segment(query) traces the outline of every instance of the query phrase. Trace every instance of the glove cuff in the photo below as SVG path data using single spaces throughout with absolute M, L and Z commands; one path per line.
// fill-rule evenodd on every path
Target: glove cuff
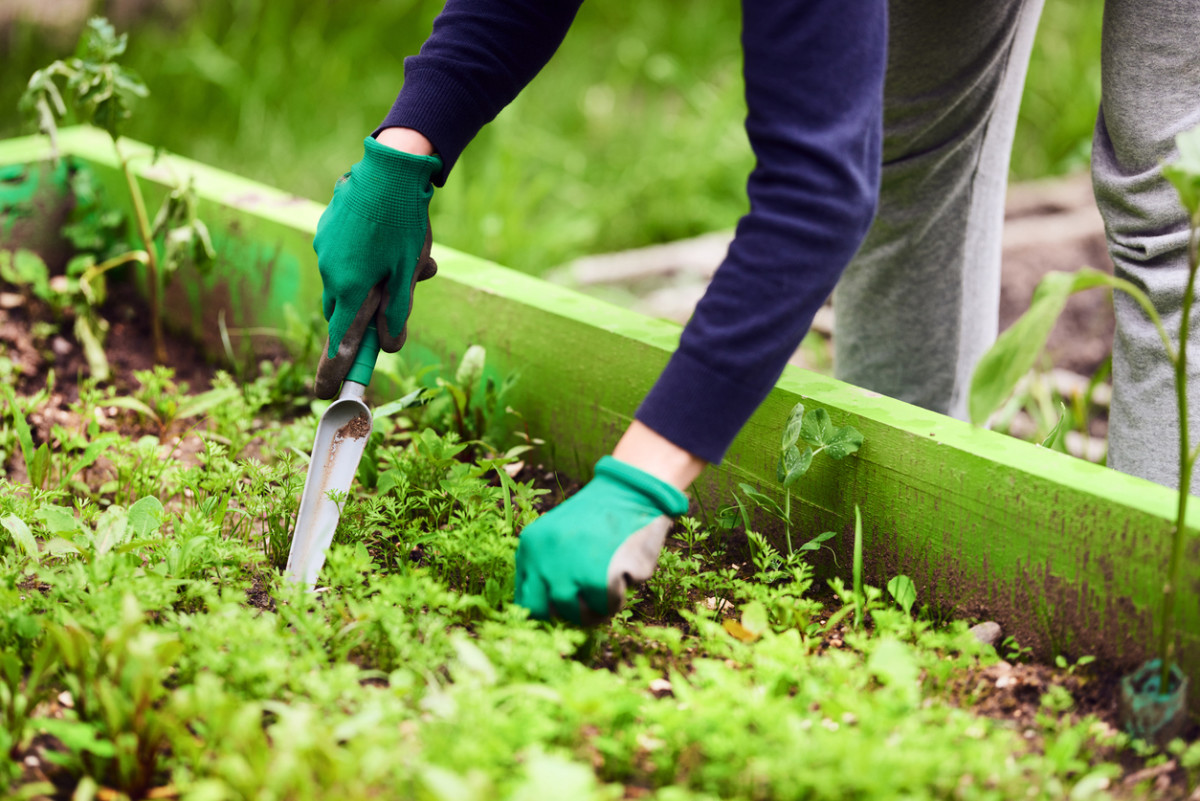
M 610 456 L 603 456 L 595 466 L 595 477 L 607 479 L 639 493 L 665 514 L 671 517 L 677 517 L 687 512 L 688 506 L 688 499 L 681 491 L 658 478 L 634 466 Z
M 364 154 L 362 160 L 353 166 L 348 176 L 351 191 L 345 192 L 345 202 L 357 215 L 381 224 L 397 227 L 427 227 L 428 205 L 433 193 L 431 177 L 442 169 L 442 160 L 437 156 L 425 156 L 406 153 L 379 143 L 369 136 L 364 139 Z

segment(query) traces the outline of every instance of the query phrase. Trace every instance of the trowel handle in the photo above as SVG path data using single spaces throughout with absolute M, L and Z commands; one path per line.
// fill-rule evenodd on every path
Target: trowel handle
M 372 321 L 366 329 L 353 363 L 346 375 L 345 380 L 354 382 L 365 386 L 369 384 L 377 359 L 380 347 L 376 324 Z

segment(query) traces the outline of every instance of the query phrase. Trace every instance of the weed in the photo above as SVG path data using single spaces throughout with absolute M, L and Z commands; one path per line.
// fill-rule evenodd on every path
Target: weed
M 20 106 L 36 119 L 39 129 L 55 143 L 58 121 L 69 113 L 59 82 L 63 82 L 75 116 L 108 132 L 128 188 L 141 247 L 98 264 L 87 263 L 79 285 L 86 298 L 93 277 L 127 262 L 141 262 L 147 270 L 151 323 L 156 359 L 165 363 L 166 354 L 162 336 L 160 309 L 165 286 L 176 269 L 188 265 L 204 269 L 216 258 L 206 225 L 197 218 L 195 193 L 190 186 L 172 186 L 152 222 L 148 215 L 145 202 L 130 162 L 120 147 L 120 133 L 131 115 L 134 102 L 149 95 L 139 76 L 117 63 L 127 47 L 127 35 L 118 36 L 109 21 L 98 17 L 90 19 L 78 43 L 75 58 L 58 60 L 32 74 Z M 155 242 L 163 242 L 161 257 Z

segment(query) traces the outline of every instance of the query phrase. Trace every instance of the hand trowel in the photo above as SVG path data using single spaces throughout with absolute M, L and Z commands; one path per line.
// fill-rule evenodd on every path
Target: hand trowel
M 336 366 L 356 340 L 360 342 L 336 399 L 321 416 L 317 429 L 285 573 L 292 580 L 314 587 L 335 533 L 344 502 L 373 429 L 372 412 L 363 399 L 372 375 L 380 347 L 376 328 L 373 320 L 364 329 L 353 326 L 343 339 L 337 359 L 327 359 L 327 344 L 317 374 L 317 397 L 331 397 L 337 390 L 335 377 L 331 385 L 330 375 L 338 373 Z M 359 318 L 373 318 L 380 299 L 379 290 L 373 290 L 364 306 L 365 314 Z

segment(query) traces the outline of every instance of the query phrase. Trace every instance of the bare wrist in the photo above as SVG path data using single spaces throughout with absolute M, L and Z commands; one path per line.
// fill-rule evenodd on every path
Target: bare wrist
M 376 137 L 376 141 L 388 147 L 411 154 L 427 156 L 434 155 L 435 150 L 431 142 L 419 132 L 413 129 L 397 127 L 383 129 Z
M 676 445 L 635 419 L 613 450 L 613 457 L 642 470 L 681 490 L 685 490 L 700 474 L 708 462 Z

